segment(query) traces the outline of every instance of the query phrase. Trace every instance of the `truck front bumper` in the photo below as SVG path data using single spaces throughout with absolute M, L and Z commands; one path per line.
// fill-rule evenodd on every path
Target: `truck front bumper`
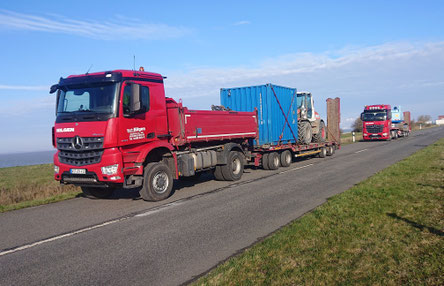
M 54 156 L 54 164 L 55 170 L 54 179 L 65 184 L 72 184 L 80 186 L 98 186 L 107 187 L 119 184 L 123 184 L 124 180 L 124 176 L 122 172 L 123 164 L 121 152 L 116 148 L 108 148 L 110 149 L 105 149 L 100 162 L 95 164 L 80 166 L 76 166 L 60 163 L 58 156 L 58 151 Z
M 363 132 L 363 139 L 366 140 L 386 140 L 390 139 L 390 133 L 385 132 L 377 133 L 369 133 Z

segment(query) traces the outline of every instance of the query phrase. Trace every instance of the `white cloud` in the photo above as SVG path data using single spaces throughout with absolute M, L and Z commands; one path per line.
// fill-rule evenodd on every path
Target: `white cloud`
M 97 22 L 99 21 L 71 19 L 61 16 L 54 15 L 42 16 L 21 13 L 5 10 L 0 10 L 0 27 L 12 29 L 58 33 L 81 36 L 96 39 L 107 40 L 120 39 L 160 39 L 181 37 L 191 33 L 190 29 L 183 27 L 177 27 L 164 24 L 151 24 L 132 19 L 132 20 L 118 16 L 109 21 Z
M 232 25 L 237 26 L 243 25 L 247 25 L 251 24 L 251 22 L 246 20 L 243 20 L 241 21 L 236 22 Z
M 443 113 L 443 107 L 439 104 L 444 96 L 442 81 L 444 77 L 444 41 L 434 43 L 391 43 L 370 47 L 348 47 L 338 51 L 330 51 L 318 54 L 310 53 L 284 55 L 277 58 L 266 59 L 254 66 L 248 67 L 243 66 L 227 68 L 198 68 L 179 73 L 169 74 L 166 83 L 167 95 L 177 99 L 184 98 L 184 104 L 194 108 L 208 108 L 212 104 L 219 103 L 219 88 L 224 87 L 230 87 L 265 84 L 270 82 L 276 84 L 288 86 L 310 91 L 314 94 L 318 110 L 325 115 L 325 99 L 329 97 L 340 97 L 342 106 L 342 128 L 349 128 L 352 122 L 351 118 L 357 118 L 366 104 L 386 103 L 393 105 L 402 105 L 408 107 L 415 118 L 421 114 L 430 114 L 434 118 L 439 113 Z

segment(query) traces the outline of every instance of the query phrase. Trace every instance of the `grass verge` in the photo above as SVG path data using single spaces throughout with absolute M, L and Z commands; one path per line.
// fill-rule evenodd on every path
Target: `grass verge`
M 24 166 L 18 167 L 0 168 L 0 212 L 8 211 L 33 206 L 55 202 L 75 197 L 81 193 L 80 188 L 72 186 L 62 186 L 54 180 L 54 171 L 52 163 L 42 165 Z
M 342 133 L 341 136 L 341 143 L 342 145 L 346 145 L 348 144 L 355 143 L 353 142 L 352 133 L 350 132 L 348 133 Z M 362 132 L 355 132 L 355 142 L 358 142 L 363 140 Z
M 230 259 L 194 283 L 198 285 L 371 285 L 444 285 L 444 140 L 442 139 L 432 145 L 421 150 L 408 158 L 389 167 L 343 193 L 333 197 L 312 212 L 284 227 L 274 234 L 235 257 Z

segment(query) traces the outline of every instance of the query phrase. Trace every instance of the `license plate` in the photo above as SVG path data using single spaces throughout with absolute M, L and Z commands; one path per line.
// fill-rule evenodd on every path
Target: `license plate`
M 71 169 L 70 172 L 72 174 L 86 174 L 86 169 Z

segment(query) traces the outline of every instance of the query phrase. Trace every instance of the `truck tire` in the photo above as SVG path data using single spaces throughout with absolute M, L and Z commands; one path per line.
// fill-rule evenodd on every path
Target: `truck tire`
M 325 158 L 327 154 L 327 148 L 323 147 L 321 148 L 320 149 L 320 153 L 318 153 L 318 157 L 321 158 Z
M 220 181 L 224 181 L 225 180 L 222 174 L 222 166 L 218 165 L 217 165 L 213 171 L 213 174 L 216 180 Z
M 284 150 L 280 155 L 280 162 L 282 167 L 289 167 L 291 165 L 292 161 L 292 155 L 290 151 L 288 150 Z
M 173 177 L 170 169 L 165 163 L 161 162 L 151 162 L 153 163 L 148 163 L 144 169 L 144 178 L 143 185 L 140 191 L 140 194 L 144 200 L 149 201 L 159 201 L 165 199 L 169 197 L 172 191 L 173 183 Z
M 268 161 L 269 153 L 266 153 L 262 155 L 262 165 L 263 169 L 268 170 L 269 170 Z
M 327 151 L 326 155 L 328 156 L 332 156 L 335 152 L 335 147 L 333 146 L 329 146 L 327 147 Z
M 222 175 L 226 181 L 235 181 L 239 180 L 242 176 L 244 168 L 244 160 L 239 152 L 233 151 L 231 151 L 228 156 L 227 164 L 221 166 Z
M 326 138 L 325 125 L 323 121 L 320 121 L 320 123 L 318 133 L 313 135 L 313 142 L 325 142 Z
M 270 152 L 268 158 L 268 168 L 271 170 L 277 170 L 279 168 L 280 164 L 280 157 L 278 153 L 276 152 Z
M 300 144 L 307 144 L 311 143 L 312 139 L 312 129 L 310 123 L 307 121 L 300 121 L 298 124 L 298 140 Z
M 104 199 L 109 198 L 113 195 L 114 191 L 114 188 L 110 188 L 92 187 L 81 187 L 83 193 L 85 197 L 92 198 L 97 198 Z

